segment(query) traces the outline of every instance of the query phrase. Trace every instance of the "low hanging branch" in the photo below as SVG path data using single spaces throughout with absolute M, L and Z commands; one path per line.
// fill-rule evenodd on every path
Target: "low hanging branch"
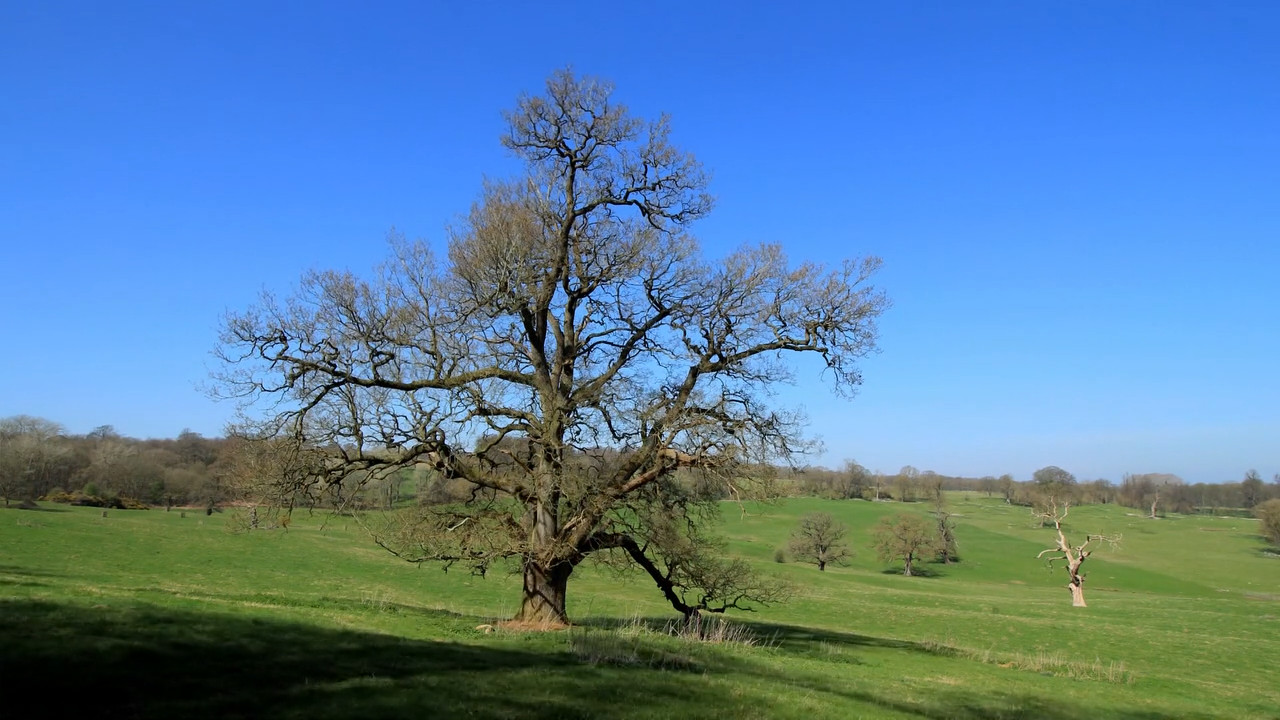
M 1060 560 L 1064 562 L 1069 574 L 1069 582 L 1067 586 L 1071 593 L 1074 607 L 1086 607 L 1083 591 L 1084 576 L 1080 573 L 1080 568 L 1093 551 L 1088 548 L 1093 542 L 1105 542 L 1114 547 L 1120 542 L 1122 535 L 1111 536 L 1098 534 L 1086 535 L 1085 542 L 1073 546 L 1068 540 L 1061 526 L 1069 513 L 1070 503 L 1065 503 L 1060 509 L 1055 498 L 1049 498 L 1047 509 L 1032 514 L 1044 523 L 1052 523 L 1057 534 L 1057 539 L 1055 547 L 1044 549 L 1037 556 L 1038 560 L 1047 557 L 1051 569 L 1054 562 Z
M 622 550 L 653 579 L 672 607 L 683 614 L 687 625 L 699 627 L 702 612 L 720 614 L 729 609 L 752 611 L 754 605 L 765 605 L 785 601 L 791 594 L 790 585 L 754 574 L 742 560 L 724 561 L 711 557 L 711 553 L 703 552 L 696 545 L 690 544 L 683 553 L 660 553 L 658 558 L 648 557 L 653 548 L 644 548 L 627 534 L 599 535 L 601 546 L 611 546 Z

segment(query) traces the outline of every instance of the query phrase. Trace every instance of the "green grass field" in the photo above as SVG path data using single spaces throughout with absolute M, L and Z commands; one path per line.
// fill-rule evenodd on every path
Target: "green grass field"
M 1035 559 L 1052 532 L 1034 527 L 1027 510 L 982 497 L 954 495 L 961 563 L 929 566 L 931 577 L 902 577 L 878 561 L 870 549 L 870 528 L 882 514 L 926 511 L 925 505 L 807 500 L 723 509 L 730 550 L 797 585 L 792 602 L 730 617 L 747 627 L 749 642 L 698 643 L 666 635 L 661 627 L 675 616 L 645 577 L 584 566 L 569 584 L 572 629 L 549 633 L 483 632 L 476 627 L 512 615 L 519 602 L 519 577 L 495 571 L 482 578 L 401 563 L 373 545 L 345 517 L 297 516 L 289 531 L 226 532 L 224 514 L 100 510 L 46 505 L 44 511 L 0 511 L 0 683 L 6 706 L 92 713 L 93 717 L 189 718 L 570 717 L 649 718 L 1280 718 L 1280 558 L 1266 552 L 1253 519 L 1175 516 L 1151 521 L 1110 505 L 1072 509 L 1070 531 L 1124 533 L 1119 550 L 1102 549 L 1086 563 L 1088 608 L 1072 608 L 1064 574 Z M 801 514 L 828 511 L 850 527 L 854 562 L 819 573 L 813 565 L 773 561 Z

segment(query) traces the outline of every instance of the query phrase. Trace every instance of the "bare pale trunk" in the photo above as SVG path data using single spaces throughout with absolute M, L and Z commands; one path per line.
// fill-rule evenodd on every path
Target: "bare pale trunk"
M 1062 528 L 1062 523 L 1071 505 L 1064 505 L 1060 512 L 1056 501 L 1052 501 L 1047 512 L 1036 513 L 1042 521 L 1052 522 L 1057 532 L 1057 546 L 1041 551 L 1037 557 L 1050 556 L 1049 562 L 1051 567 L 1055 559 L 1065 561 L 1069 577 L 1068 588 L 1072 595 L 1073 607 L 1087 607 L 1084 597 L 1083 588 L 1084 578 L 1079 569 L 1092 552 L 1086 548 L 1096 540 L 1117 543 L 1120 536 L 1088 535 L 1083 543 L 1073 547 L 1068 541 Z
M 1087 607 L 1087 605 L 1084 598 L 1082 585 L 1072 583 L 1068 585 L 1072 595 L 1072 603 L 1074 607 Z
M 1072 603 L 1074 607 L 1087 607 L 1084 597 L 1083 588 L 1083 578 L 1079 573 L 1079 569 L 1083 562 L 1083 558 L 1076 561 L 1070 562 L 1068 567 L 1070 579 L 1068 586 L 1072 596 Z

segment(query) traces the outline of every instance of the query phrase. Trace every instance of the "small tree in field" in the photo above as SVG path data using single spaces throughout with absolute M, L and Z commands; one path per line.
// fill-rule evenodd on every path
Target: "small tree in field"
M 958 545 L 955 535 L 955 525 L 952 519 L 952 514 L 946 507 L 945 495 L 939 493 L 935 496 L 933 515 L 935 521 L 938 544 L 937 549 L 937 559 L 945 564 L 949 564 L 958 560 Z
M 1063 561 L 1069 574 L 1069 582 L 1067 586 L 1072 595 L 1073 607 L 1086 607 L 1083 591 L 1084 575 L 1080 572 L 1080 568 L 1093 551 L 1089 549 L 1089 545 L 1097 541 L 1107 542 L 1115 546 L 1120 540 L 1121 536 L 1087 535 L 1083 543 L 1072 545 L 1066 537 L 1062 525 L 1069 512 L 1070 503 L 1059 504 L 1052 502 L 1044 510 L 1033 513 L 1042 524 L 1052 524 L 1057 534 L 1057 540 L 1054 547 L 1045 549 L 1038 554 L 1037 558 L 1048 557 L 1050 568 L 1057 559 Z
M 790 542 L 790 550 L 797 560 L 817 565 L 820 571 L 824 571 L 828 563 L 840 565 L 853 554 L 844 541 L 847 531 L 846 527 L 837 521 L 829 513 L 813 513 L 803 517 L 798 528 L 793 532 Z
M 1017 490 L 1017 485 L 1012 475 L 1006 473 L 997 479 L 997 484 L 1006 504 L 1012 504 L 1014 496 Z
M 914 466 L 907 465 L 902 468 L 897 476 L 894 478 L 893 487 L 896 498 L 899 502 L 910 502 L 914 500 L 914 491 L 919 483 L 920 475 L 918 470 Z
M 934 524 L 922 516 L 910 514 L 900 514 L 893 517 L 882 518 L 873 532 L 874 546 L 881 560 L 887 563 L 901 560 L 904 564 L 903 575 L 910 576 L 914 574 L 914 563 L 920 559 L 938 554 L 940 545 Z
M 1259 504 L 1262 500 L 1265 492 L 1265 486 L 1258 472 L 1251 468 L 1246 474 L 1240 485 L 1243 502 L 1245 508 L 1252 508 Z
M 1257 505 L 1254 509 L 1254 514 L 1261 520 L 1261 530 L 1264 537 L 1272 544 L 1280 545 L 1280 499 L 1272 499 Z

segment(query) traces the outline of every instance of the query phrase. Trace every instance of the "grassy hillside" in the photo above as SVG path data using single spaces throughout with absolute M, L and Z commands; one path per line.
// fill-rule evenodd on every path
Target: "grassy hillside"
M 556 633 L 483 632 L 475 627 L 513 614 L 519 599 L 519 577 L 494 571 L 485 579 L 401 563 L 366 541 L 348 519 L 296 517 L 289 531 L 226 532 L 226 515 L 110 511 L 64 507 L 0 513 L 0 680 L 8 697 L 104 717 L 763 717 L 1091 718 L 1280 717 L 1280 691 L 1271 675 L 1280 654 L 1280 559 L 1265 553 L 1254 520 L 1187 516 L 1148 521 L 1118 507 L 1073 508 L 1069 531 L 1124 533 L 1119 550 L 1102 550 L 1086 563 L 1088 608 L 1071 608 L 1064 575 L 1034 558 L 1051 536 L 1020 509 L 978 496 L 952 497 L 962 562 L 929 566 L 933 576 L 905 578 L 880 563 L 870 549 L 870 529 L 882 514 L 927 511 L 925 505 L 801 500 L 766 506 L 724 506 L 729 550 L 796 584 L 797 596 L 787 604 L 733 617 L 746 623 L 749 642 L 707 644 L 670 637 L 661 630 L 672 614 L 647 578 L 586 566 L 571 580 L 569 613 L 579 625 Z M 852 563 L 819 573 L 813 565 L 773 562 L 801 514 L 828 511 L 851 527 Z

